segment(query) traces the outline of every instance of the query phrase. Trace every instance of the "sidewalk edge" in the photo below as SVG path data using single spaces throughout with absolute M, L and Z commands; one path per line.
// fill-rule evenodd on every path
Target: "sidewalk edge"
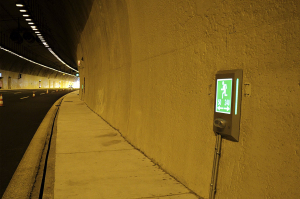
M 62 101 L 65 96 L 63 96 L 55 102 L 49 110 L 40 125 L 31 141 L 20 162 L 9 184 L 6 189 L 2 199 L 20 198 L 25 199 L 30 198 L 31 193 L 33 189 L 37 176 L 39 170 L 42 157 L 45 147 L 47 144 L 47 138 L 51 130 L 52 125 L 55 114 L 58 108 L 57 105 Z
M 200 199 L 204 199 L 204 198 L 198 195 L 192 190 L 180 181 L 173 175 L 171 174 L 160 166 L 160 164 L 154 159 L 150 157 L 144 152 L 140 149 L 138 148 L 132 143 L 121 133 L 119 129 L 116 128 L 106 120 L 100 115 L 91 108 L 90 108 L 86 102 L 82 100 L 88 108 L 105 122 L 111 127 L 118 132 L 123 139 L 136 150 L 140 152 L 142 154 L 147 158 L 155 165 L 161 170 L 165 173 L 169 175 L 171 177 L 176 181 L 182 185 L 188 190 L 189 190 L 189 194 L 193 194 Z

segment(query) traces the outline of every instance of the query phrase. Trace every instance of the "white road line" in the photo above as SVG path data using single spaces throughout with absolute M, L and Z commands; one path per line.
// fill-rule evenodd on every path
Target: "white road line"
M 19 99 L 22 99 L 29 98 L 29 96 L 25 97 Z
M 44 93 L 39 94 L 42 95 L 46 93 Z
M 13 93 L 16 94 L 18 94 L 23 92 L 15 92 L 17 93 Z

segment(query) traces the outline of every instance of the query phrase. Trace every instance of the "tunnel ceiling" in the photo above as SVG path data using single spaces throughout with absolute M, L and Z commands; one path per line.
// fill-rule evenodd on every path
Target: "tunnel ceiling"
M 1 36 L 0 45 L 5 48 L 22 56 L 42 64 L 61 71 L 73 74 L 77 73 L 76 72 L 67 67 L 56 58 L 47 48 L 51 48 L 54 53 L 75 70 L 78 70 L 76 52 L 81 33 L 89 16 L 90 11 L 94 0 L 74 0 L 70 1 L 52 0 L 11 0 L 9 1 L 0 1 L 0 30 Z M 16 56 L 7 56 L 7 52 L 0 50 L 0 60 L 10 59 L 14 59 L 14 66 L 3 64 L 4 62 L 0 61 L 0 69 L 12 71 L 19 71 L 24 70 L 22 65 L 23 61 Z M 43 37 L 48 45 L 46 47 L 39 38 L 36 31 L 31 26 L 35 26 Z M 16 7 L 17 2 L 26 6 L 24 7 Z M 20 12 L 20 9 L 28 10 L 25 12 Z M 29 17 L 24 17 L 23 14 L 29 14 Z M 16 65 L 20 65 L 20 69 L 16 68 Z M 32 19 L 32 21 L 26 21 L 26 19 Z M 35 24 L 30 25 L 29 22 L 33 22 Z M 10 63 L 11 61 L 7 61 L 4 63 Z M 49 74 L 54 71 L 49 70 Z M 18 64 L 18 59 L 20 60 L 20 64 Z

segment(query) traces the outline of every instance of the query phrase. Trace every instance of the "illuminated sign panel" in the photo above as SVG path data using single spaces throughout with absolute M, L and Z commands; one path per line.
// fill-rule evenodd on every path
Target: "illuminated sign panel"
M 231 114 L 231 110 L 232 92 L 232 78 L 227 78 L 225 79 L 217 79 L 216 98 L 216 103 L 215 112 L 219 113 L 230 114 Z
M 236 93 L 235 97 L 236 95 L 235 106 L 235 115 L 237 115 L 238 106 L 238 102 L 239 90 L 239 78 L 237 78 L 236 81 Z
M 223 138 L 234 141 L 238 141 L 239 139 L 240 128 L 241 108 L 241 102 L 242 94 L 241 94 L 243 78 L 243 70 L 239 69 L 234 70 L 225 70 L 217 72 L 215 78 L 215 86 L 214 113 L 213 129 L 215 133 L 221 134 Z

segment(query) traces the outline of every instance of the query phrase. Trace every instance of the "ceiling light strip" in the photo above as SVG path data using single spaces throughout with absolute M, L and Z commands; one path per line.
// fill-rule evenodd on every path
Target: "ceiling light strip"
M 58 60 L 69 68 L 77 72 L 79 72 L 79 71 L 71 67 L 62 60 L 55 54 L 51 48 L 48 48 L 48 49 Z
M 0 49 L 10 53 L 23 59 L 30 62 L 40 66 L 44 67 L 48 69 L 53 70 L 57 72 L 72 76 L 76 77 L 76 76 L 62 71 L 58 70 L 55 69 L 42 64 L 36 62 L 26 58 L 22 56 L 7 49 L 1 46 L 0 45 Z
M 79 71 L 73 68 L 67 64 L 55 54 L 49 46 L 47 42 L 45 40 L 42 35 L 38 30 L 37 26 L 31 26 L 34 25 L 34 22 L 30 22 L 28 23 L 32 29 L 33 30 L 34 30 L 36 34 L 40 39 L 44 45 L 58 60 L 63 64 L 72 70 L 77 72 L 78 73 Z M 17 7 L 24 7 L 24 5 L 20 4 L 16 4 Z M 24 9 L 20 9 L 20 12 L 26 12 L 28 11 Z M 29 17 L 29 15 L 27 14 L 23 14 L 23 17 Z M 32 19 L 24 19 L 27 21 L 32 21 Z

